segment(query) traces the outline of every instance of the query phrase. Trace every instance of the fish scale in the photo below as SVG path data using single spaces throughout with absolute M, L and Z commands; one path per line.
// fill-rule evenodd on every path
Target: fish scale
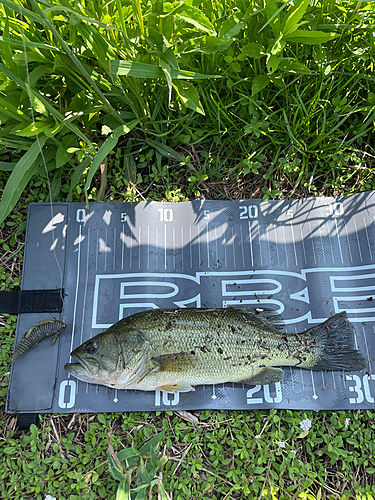
M 160 385 L 170 382 L 170 373 L 184 372 L 185 378 L 191 385 L 198 385 L 203 377 L 208 385 L 229 381 L 234 382 L 249 378 L 255 374 L 259 366 L 266 365 L 266 361 L 270 361 L 269 349 L 274 348 L 272 339 L 268 338 L 268 345 L 262 348 L 260 344 L 264 342 L 268 332 L 255 327 L 250 314 L 228 309 L 220 311 L 214 311 L 187 309 L 186 310 L 166 311 L 161 310 L 149 316 L 140 314 L 132 319 L 132 323 L 143 333 L 144 338 L 150 342 L 157 356 L 164 356 L 185 353 L 168 359 L 168 369 L 163 370 L 150 374 L 141 386 L 149 383 L 153 380 Z M 174 340 L 170 342 L 165 340 L 165 335 L 169 331 Z M 277 356 L 280 360 L 280 364 L 286 364 L 280 350 Z M 278 364 L 275 356 L 272 365 Z M 128 323 L 126 318 L 124 324 Z
M 353 327 L 347 319 L 345 313 L 339 313 L 320 325 L 298 334 L 288 334 L 278 331 L 281 322 L 279 316 L 272 311 L 262 310 L 245 311 L 233 308 L 221 309 L 188 309 L 163 309 L 140 312 L 119 321 L 105 331 L 75 349 L 71 354 L 80 363 L 64 365 L 66 370 L 82 380 L 121 389 L 153 390 L 158 389 L 168 392 L 186 392 L 192 390 L 196 385 L 232 382 L 251 384 L 267 384 L 281 380 L 283 372 L 278 366 L 298 366 L 303 369 L 322 370 L 365 369 L 366 362 L 360 351 L 354 349 Z

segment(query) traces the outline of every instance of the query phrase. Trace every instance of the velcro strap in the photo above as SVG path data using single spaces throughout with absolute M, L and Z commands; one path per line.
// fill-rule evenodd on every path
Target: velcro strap
M 53 290 L 32 290 L 10 291 L 0 291 L 0 313 L 18 314 L 27 313 L 43 313 L 62 312 L 63 306 L 64 289 L 55 289 Z

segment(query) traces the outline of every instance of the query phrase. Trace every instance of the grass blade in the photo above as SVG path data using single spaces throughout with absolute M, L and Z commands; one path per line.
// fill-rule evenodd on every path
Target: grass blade
M 72 197 L 74 188 L 77 184 L 79 179 L 89 165 L 92 160 L 92 156 L 87 156 L 79 165 L 75 167 L 74 172 L 71 178 L 70 190 L 67 197 L 67 201 L 70 202 L 72 201 Z
M 87 144 L 92 145 L 91 141 L 85 136 L 77 126 L 65 119 L 63 115 L 46 99 L 39 93 L 33 89 L 28 87 L 28 85 L 10 71 L 5 65 L 0 62 L 0 71 L 6 75 L 12 80 L 16 83 L 24 90 L 31 93 L 35 97 L 42 103 L 43 103 L 45 107 L 60 123 L 65 121 L 66 126 L 74 133 L 79 137 Z
M 13 171 L 15 166 L 18 163 L 14 162 L 0 162 L 0 171 Z
M 166 431 L 164 430 L 163 430 L 144 444 L 139 450 L 139 455 L 144 456 L 150 453 L 150 449 L 152 448 L 156 448 L 159 444 L 163 437 Z
M 76 10 L 66 5 L 61 6 L 52 6 L 48 8 L 43 11 L 45 13 L 56 11 L 60 11 L 64 13 L 68 12 L 74 15 L 77 19 L 80 19 L 90 24 L 96 25 L 104 29 L 108 29 L 115 30 L 119 31 L 121 29 L 116 26 L 103 23 L 96 19 L 90 18 L 82 14 Z
M 129 76 L 141 78 L 159 78 L 166 79 L 165 75 L 161 67 L 156 65 L 126 61 L 112 60 L 110 63 L 110 73 L 115 76 Z M 218 78 L 222 78 L 217 75 L 207 75 L 190 71 L 178 70 L 171 68 L 170 73 L 172 79 L 186 79 L 201 80 Z
M 130 50 L 131 46 L 128 37 L 126 27 L 124 20 L 121 2 L 121 0 L 116 0 L 116 5 L 122 31 L 122 39 L 123 37 L 125 47 Z
M 316 44 L 325 43 L 334 39 L 340 35 L 332 32 L 327 33 L 320 31 L 310 30 L 312 31 L 304 30 L 297 30 L 287 35 L 283 38 L 288 41 L 293 42 L 308 44 Z
M 88 208 L 88 201 L 87 192 L 90 186 L 92 180 L 97 170 L 102 162 L 112 151 L 117 144 L 118 140 L 123 135 L 125 135 L 129 132 L 138 124 L 140 120 L 134 120 L 127 125 L 122 125 L 116 128 L 114 132 L 104 142 L 101 146 L 96 154 L 89 171 L 87 177 L 85 185 L 85 189 L 86 203 Z
M 286 20 L 284 30 L 284 35 L 286 35 L 296 30 L 297 26 L 297 24 L 301 19 L 305 13 L 310 3 L 310 0 L 300 0 L 299 5 L 297 5 Z
M 259 31 L 260 32 L 264 30 L 269 23 L 273 32 L 276 38 L 278 38 L 280 34 L 280 27 L 281 23 L 279 18 L 277 18 L 280 12 L 286 8 L 292 0 L 289 0 L 278 9 L 275 0 L 267 0 L 265 3 L 265 7 L 267 14 L 269 17 L 266 23 L 262 27 Z M 275 17 L 277 19 L 274 21 Z
M 130 485 L 128 479 L 125 479 L 119 484 L 118 489 L 116 495 L 116 500 L 131 500 L 130 487 Z
M 25 121 L 30 122 L 31 122 L 31 119 L 26 115 L 18 108 L 10 103 L 8 99 L 4 99 L 0 97 L 0 106 L 1 112 L 13 119 L 13 120 L 18 121 L 21 123 L 25 123 Z
M 166 145 L 162 143 L 154 141 L 150 139 L 147 139 L 146 142 L 152 147 L 158 151 L 162 156 L 176 160 L 181 163 L 185 163 L 186 162 L 186 158 L 182 155 L 177 152 L 173 149 Z M 189 161 L 186 165 L 190 168 L 194 170 L 195 170 L 193 166 L 192 166 L 190 162 Z
M 0 223 L 2 223 L 12 210 L 16 204 L 23 191 L 38 167 L 38 159 L 47 137 L 41 137 L 36 139 L 28 150 L 17 163 L 14 167 L 12 172 L 5 187 L 0 204 Z
M 20 48 L 28 47 L 29 48 L 37 48 L 46 50 L 50 50 L 56 52 L 60 52 L 61 54 L 61 50 L 58 48 L 49 44 L 46 44 L 35 42 L 19 40 L 14 38 L 4 37 L 6 36 L 0 36 L 0 42 L 7 43 L 12 46 Z
M 26 17 L 31 20 L 38 23 L 43 23 L 43 22 L 40 16 L 32 11 L 26 8 L 22 5 L 20 5 L 10 0 L 0 0 L 0 3 L 9 8 L 13 10 L 22 16 Z
M 30 0 L 31 3 L 38 12 L 42 18 L 43 22 L 51 32 L 56 39 L 60 44 L 66 53 L 71 59 L 73 63 L 88 82 L 93 88 L 98 95 L 109 112 L 118 118 L 120 122 L 122 121 L 114 109 L 111 104 L 99 88 L 96 83 L 91 77 L 81 62 L 71 50 L 43 12 L 34 0 Z

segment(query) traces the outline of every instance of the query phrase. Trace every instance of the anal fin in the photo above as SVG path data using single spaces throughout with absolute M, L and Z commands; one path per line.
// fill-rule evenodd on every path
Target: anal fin
M 185 382 L 178 382 L 180 383 L 172 384 L 168 384 L 161 386 L 157 387 L 157 390 L 170 393 L 182 392 L 186 392 L 195 391 L 194 387 L 192 387 L 189 383 Z
M 261 370 L 258 374 L 251 378 L 239 381 L 237 383 L 242 383 L 248 385 L 265 385 L 278 382 L 283 379 L 284 373 L 283 369 L 278 368 L 270 367 L 266 367 Z

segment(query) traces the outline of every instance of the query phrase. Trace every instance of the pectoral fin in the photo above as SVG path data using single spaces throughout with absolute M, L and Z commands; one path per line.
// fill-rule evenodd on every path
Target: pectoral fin
M 186 392 L 195 391 L 194 387 L 192 387 L 189 383 L 181 382 L 180 383 L 172 384 L 165 385 L 157 387 L 157 390 L 170 393 L 182 392 Z
M 241 383 L 248 385 L 265 385 L 278 382 L 283 379 L 284 373 L 283 369 L 278 368 L 270 367 L 266 367 L 261 370 L 258 374 L 251 378 L 239 381 Z
M 155 367 L 157 371 L 174 372 L 179 372 L 183 369 L 191 367 L 194 361 L 191 355 L 185 352 L 180 352 L 178 353 L 168 354 L 157 357 L 152 357 L 151 360 Z

